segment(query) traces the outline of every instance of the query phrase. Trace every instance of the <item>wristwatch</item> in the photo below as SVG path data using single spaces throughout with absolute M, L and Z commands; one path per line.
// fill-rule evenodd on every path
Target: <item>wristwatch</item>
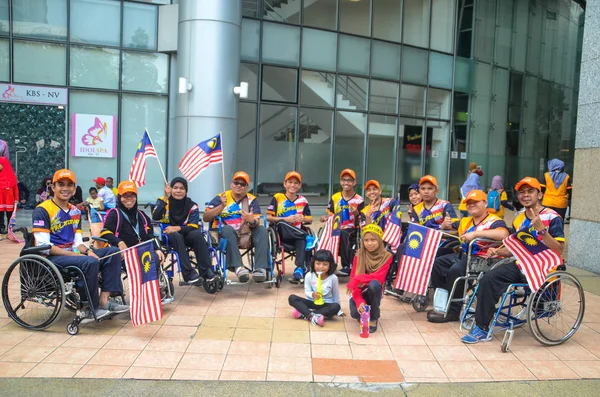
M 538 235 L 543 237 L 543 236 L 547 234 L 547 232 L 548 232 L 546 228 L 543 229 L 538 231 L 536 231 Z

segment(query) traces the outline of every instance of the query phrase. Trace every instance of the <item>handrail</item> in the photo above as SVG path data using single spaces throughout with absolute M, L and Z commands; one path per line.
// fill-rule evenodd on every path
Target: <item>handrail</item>
M 268 2 L 270 1 L 268 0 L 263 0 L 264 6 L 264 7 L 269 9 L 268 11 L 264 10 L 268 13 L 272 13 L 276 15 L 281 19 L 277 20 L 280 22 L 287 22 L 287 19 L 285 18 L 276 11 L 274 6 Z M 283 3 L 281 2 L 277 5 L 281 5 Z

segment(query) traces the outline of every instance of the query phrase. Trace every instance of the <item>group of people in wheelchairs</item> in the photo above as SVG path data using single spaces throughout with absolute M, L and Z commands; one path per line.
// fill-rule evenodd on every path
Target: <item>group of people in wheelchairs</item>
M 202 285 L 207 292 L 213 293 L 234 282 L 227 278 L 227 271 L 234 271 L 238 283 L 255 282 L 279 287 L 283 279 L 286 259 L 294 258 L 296 267 L 290 282 L 301 283 L 312 273 L 319 267 L 319 282 L 335 271 L 337 259 L 316 250 L 319 239 L 308 226 L 312 218 L 307 199 L 299 194 L 303 179 L 297 171 L 288 172 L 284 180 L 285 193 L 275 194 L 263 218 L 256 196 L 249 194 L 250 176 L 241 171 L 234 174 L 229 189 L 207 203 L 201 222 L 199 206 L 187 196 L 188 184 L 184 178 L 174 178 L 152 208 L 151 218 L 138 207 L 136 186 L 127 180 L 118 185 L 117 207 L 106 214 L 102 232 L 90 246 L 85 245 L 80 226 L 80 212 L 68 202 L 76 187 L 76 178 L 72 170 L 57 170 L 52 180 L 55 197 L 42 203 L 34 210 L 32 234 L 24 230 L 26 243 L 19 258 L 10 266 L 3 280 L 2 297 L 9 316 L 23 327 L 45 329 L 56 321 L 63 306 L 77 310 L 77 316 L 66 330 L 76 334 L 79 322 L 98 321 L 129 311 L 122 281 L 127 277 L 119 252 L 145 241 L 153 240 L 158 268 L 162 299 L 165 304 L 174 298 L 173 280 L 176 270 L 180 275 L 179 285 Z M 519 264 L 501 242 L 511 231 L 527 228 L 532 236 L 560 255 L 565 244 L 563 221 L 558 213 L 541 205 L 542 189 L 536 178 L 526 177 L 514 186 L 523 209 L 516 215 L 511 230 L 501 218 L 488 210 L 486 192 L 474 189 L 464 198 L 468 215 L 458 219 L 451 203 L 437 197 L 439 191 L 436 178 L 428 174 L 409 187 L 409 214 L 411 222 L 444 232 L 431 273 L 429 291 L 435 291 L 434 308 L 427 313 L 428 321 L 436 323 L 458 321 L 466 334 L 462 339 L 466 344 L 490 340 L 494 332 L 507 330 L 502 345 L 507 351 L 515 328 L 528 322 L 535 338 L 543 344 L 559 344 L 570 338 L 581 324 L 585 304 L 583 290 L 576 278 L 564 271 L 564 265 L 550 273 L 539 291 L 530 291 Z M 411 301 L 416 310 L 426 310 L 430 300 L 428 296 L 414 296 L 394 288 L 403 247 L 382 240 L 392 214 L 401 217 L 399 200 L 383 197 L 380 184 L 372 179 L 364 185 L 368 203 L 355 192 L 356 178 L 354 171 L 345 168 L 340 175 L 341 191 L 332 196 L 322 223 L 335 218 L 339 239 L 340 277 L 351 277 L 347 287 L 352 317 L 357 318 L 370 305 L 371 333 L 377 330 L 382 295 L 386 293 Z M 316 321 L 322 326 L 322 317 L 310 302 L 325 296 L 306 283 L 305 290 L 306 299 L 290 299 L 296 317 Z M 335 296 L 326 312 L 329 317 L 340 313 L 339 296 Z M 28 308 L 31 304 L 38 309 L 34 315 Z M 568 296 L 574 297 L 574 302 L 563 303 Z M 202 220 L 210 225 L 205 231 Z M 337 279 L 332 287 L 337 291 Z

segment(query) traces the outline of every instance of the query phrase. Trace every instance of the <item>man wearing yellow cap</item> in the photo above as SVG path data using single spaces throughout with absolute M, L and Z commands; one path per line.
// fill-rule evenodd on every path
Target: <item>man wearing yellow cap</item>
M 563 220 L 557 212 L 542 205 L 542 188 L 538 180 L 532 177 L 525 177 L 515 185 L 515 189 L 518 193 L 519 202 L 524 206 L 525 210 L 517 215 L 513 222 L 513 232 L 526 228 L 531 235 L 557 253 L 562 254 L 565 240 Z M 496 310 L 495 306 L 499 298 L 503 295 L 510 284 L 526 283 L 526 279 L 522 272 L 519 264 L 515 260 L 514 262 L 500 266 L 486 273 L 481 279 L 477 294 L 477 302 L 475 316 L 475 325 L 470 333 L 462 338 L 463 343 L 472 344 L 488 340 L 489 326 Z M 486 257 L 511 257 L 512 255 L 507 248 L 489 248 Z
M 266 217 L 268 222 L 276 223 L 277 232 L 284 243 L 288 243 L 295 248 L 295 262 L 296 268 L 293 275 L 293 279 L 289 282 L 297 283 L 302 281 L 307 270 L 306 245 L 306 232 L 301 229 L 303 224 L 312 223 L 312 218 L 310 209 L 306 198 L 297 194 L 302 186 L 302 177 L 297 171 L 291 171 L 286 174 L 284 181 L 285 193 L 276 193 L 267 209 Z
M 221 233 L 223 238 L 227 239 L 226 262 L 228 268 L 234 269 L 239 282 L 248 282 L 250 275 L 248 270 L 243 264 L 238 245 L 238 232 L 244 232 L 246 225 L 249 227 L 254 248 L 255 260 L 255 268 L 252 274 L 254 282 L 264 282 L 267 277 L 267 270 L 269 266 L 269 255 L 268 232 L 259 222 L 261 211 L 257 198 L 249 193 L 250 177 L 246 172 L 238 171 L 234 175 L 230 184 L 230 190 L 224 192 L 217 196 L 207 205 L 203 217 L 204 222 L 212 222 L 212 229 L 218 228 L 219 224 L 216 218 L 220 217 L 224 224 Z
M 487 194 L 480 190 L 471 190 L 464 199 L 469 216 L 461 218 L 458 228 L 458 232 L 463 242 L 463 252 L 459 254 L 453 253 L 441 256 L 435 260 L 431 275 L 431 284 L 433 288 L 440 288 L 450 292 L 456 279 L 465 275 L 466 271 L 468 244 L 476 238 L 484 238 L 500 241 L 509 235 L 508 228 L 503 220 L 496 215 L 487 212 Z M 429 322 L 439 323 L 459 320 L 461 306 L 461 302 L 452 302 L 447 313 L 432 310 L 427 313 L 427 318 Z M 485 257 L 491 243 L 484 242 L 477 242 L 472 248 L 471 257 Z M 464 291 L 464 281 L 457 283 L 454 295 L 448 299 L 461 298 Z
M 106 259 L 100 260 L 99 258 L 118 252 L 119 248 L 111 247 L 96 250 L 84 246 L 80 226 L 80 211 L 68 201 L 76 190 L 76 179 L 74 173 L 67 169 L 62 169 L 55 172 L 52 182 L 54 197 L 44 201 L 37 206 L 33 214 L 33 232 L 36 246 L 50 246 L 47 258 L 58 267 L 76 266 L 82 270 L 86 279 L 86 285 L 92 300 L 91 309 L 95 311 L 95 318 L 99 319 L 108 316 L 111 312 L 120 313 L 129 311 L 129 306 L 117 304 L 109 299 L 111 292 L 122 294 L 123 290 L 121 279 L 121 259 L 119 255 L 114 255 Z M 98 285 L 98 272 L 102 273 L 102 291 L 99 296 Z M 93 320 L 93 313 L 89 310 L 84 322 Z

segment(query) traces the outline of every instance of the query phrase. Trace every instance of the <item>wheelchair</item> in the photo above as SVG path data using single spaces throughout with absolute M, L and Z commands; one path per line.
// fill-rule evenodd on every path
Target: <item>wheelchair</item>
M 228 266 L 226 261 L 227 239 L 222 237 L 222 229 L 225 223 L 221 217 L 217 216 L 215 219 L 218 225 L 216 229 L 210 229 L 208 236 L 208 240 L 209 247 L 212 247 L 217 257 L 215 273 L 222 277 L 218 285 L 221 290 L 225 284 L 230 285 L 248 284 L 227 279 Z M 272 288 L 274 284 L 278 289 L 283 279 L 283 273 L 281 267 L 277 265 L 277 275 L 275 275 L 275 261 L 271 243 L 269 240 L 269 252 L 267 256 L 269 261 L 269 266 L 266 270 L 267 276 L 266 280 L 259 284 L 265 284 L 268 288 Z M 251 273 L 255 268 L 255 255 L 254 248 L 252 245 L 248 248 L 242 250 L 241 254 L 242 258 L 247 257 L 248 263 L 248 269 Z M 266 216 L 260 216 L 263 226 L 268 230 Z
M 181 267 L 179 259 L 179 254 L 169 246 L 168 235 L 164 233 L 164 229 L 169 226 L 160 222 L 152 221 L 153 233 L 159 243 L 161 251 L 165 254 L 165 264 L 162 269 L 164 275 L 163 279 L 158 279 L 161 286 L 161 295 L 164 303 L 171 303 L 174 299 L 174 286 L 173 282 L 176 269 L 178 274 L 178 286 L 198 285 L 184 281 L 181 275 Z M 209 258 L 212 264 L 212 269 L 217 277 L 212 280 L 206 280 L 202 279 L 202 285 L 205 291 L 210 294 L 214 294 L 218 291 L 223 289 L 224 285 L 224 276 L 220 264 L 220 259 L 216 247 L 212 244 L 210 234 L 204 230 L 204 225 L 200 221 L 199 226 L 204 238 L 207 243 Z M 193 249 L 189 247 L 185 247 L 192 266 L 197 268 L 197 262 Z M 154 203 L 148 203 L 144 205 L 144 209 L 150 207 L 152 213 L 154 210 Z M 164 285 L 164 298 L 163 295 L 163 283 Z M 170 259 L 167 264 L 166 258 Z
M 492 339 L 494 333 L 505 331 L 501 344 L 501 352 L 509 352 L 515 329 L 528 324 L 530 332 L 539 343 L 548 346 L 560 345 L 570 339 L 578 330 L 582 322 L 585 311 L 585 297 L 583 288 L 577 278 L 566 271 L 564 263 L 548 274 L 544 282 L 538 291 L 532 292 L 528 284 L 518 283 L 509 285 L 502 297 L 490 325 L 486 340 Z M 474 316 L 476 304 L 476 294 L 480 284 L 477 284 L 461 314 L 461 331 L 469 333 L 475 323 Z M 493 268 L 514 262 L 515 258 L 506 258 L 494 264 Z
M 403 233 L 400 246 L 397 253 L 394 258 L 387 275 L 384 286 L 384 295 L 390 295 L 395 297 L 405 303 L 410 303 L 416 312 L 424 312 L 429 306 L 432 299 L 433 289 L 429 284 L 428 286 L 426 295 L 417 295 L 408 293 L 402 290 L 394 288 L 400 261 L 402 256 L 400 251 L 406 237 L 406 231 L 408 228 L 408 222 L 402 222 L 402 227 Z M 447 239 L 441 241 L 438 247 L 438 249 L 450 250 L 456 252 L 461 246 L 459 239 Z
M 287 228 L 286 233 L 291 233 L 298 234 L 298 237 L 304 237 L 306 242 L 306 267 L 308 267 L 311 259 L 316 249 L 316 245 L 317 239 L 313 231 L 307 224 L 303 224 L 300 230 L 284 222 L 278 222 L 269 224 L 267 229 L 269 236 L 269 245 L 271 252 L 273 265 L 277 268 L 276 285 L 279 288 L 285 274 L 285 261 L 289 259 L 294 261 L 296 257 L 296 248 L 294 243 L 283 241 L 282 236 L 283 228 Z M 297 284 L 303 284 L 305 278 L 302 278 Z
M 79 325 L 86 316 L 85 309 L 90 307 L 91 297 L 86 285 L 85 275 L 79 267 L 69 266 L 60 269 L 44 256 L 42 252 L 49 250 L 50 246 L 34 246 L 33 236 L 24 226 L 14 230 L 22 233 L 25 244 L 18 258 L 10 265 L 5 274 L 2 283 L 2 297 L 3 303 L 9 317 L 22 327 L 32 330 L 43 330 L 53 325 L 59 318 L 64 307 L 76 312 L 75 318 L 67 325 L 67 334 L 76 335 L 79 331 Z M 95 322 L 102 322 L 114 317 L 118 313 L 112 313 L 101 319 L 97 319 L 92 309 L 92 314 Z M 125 298 L 121 296 L 123 303 Z

